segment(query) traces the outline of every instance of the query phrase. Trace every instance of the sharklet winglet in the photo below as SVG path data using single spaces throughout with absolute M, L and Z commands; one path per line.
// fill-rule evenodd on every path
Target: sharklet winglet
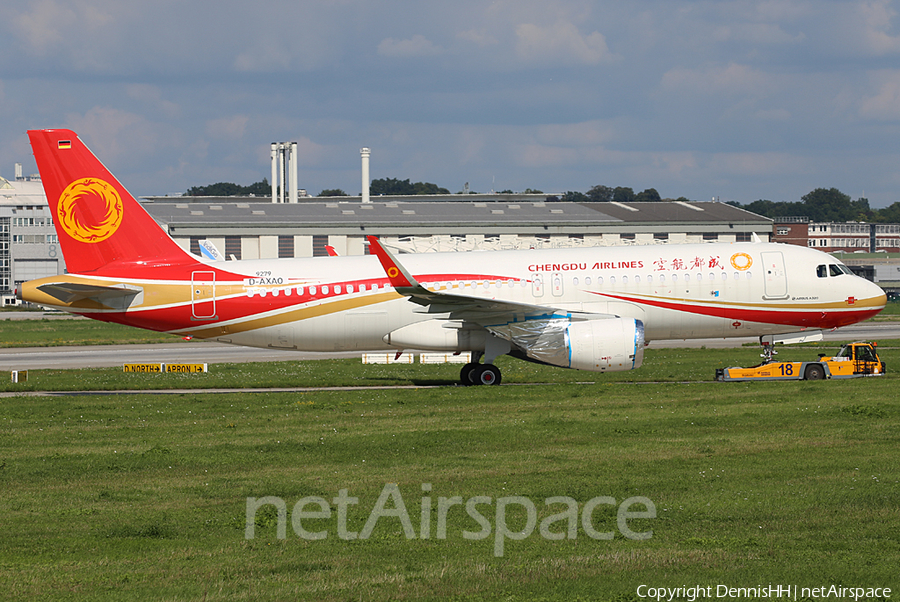
M 420 289 L 425 290 L 416 280 L 394 257 L 380 242 L 376 236 L 366 236 L 371 249 L 375 254 L 383 267 L 392 287 L 396 289 Z

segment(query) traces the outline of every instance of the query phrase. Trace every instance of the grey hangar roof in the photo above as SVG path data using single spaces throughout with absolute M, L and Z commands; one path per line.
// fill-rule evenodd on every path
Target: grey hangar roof
M 717 202 L 687 202 L 583 203 L 525 200 L 424 200 L 420 197 L 375 197 L 373 201 L 365 204 L 357 200 L 318 200 L 289 204 L 274 204 L 263 198 L 221 197 L 146 197 L 141 203 L 157 221 L 166 225 L 172 236 L 200 236 L 288 234 L 346 234 L 350 235 L 445 234 L 461 235 L 478 233 L 571 234 L 684 231 L 701 232 L 767 232 L 772 230 L 772 220 L 733 206 Z

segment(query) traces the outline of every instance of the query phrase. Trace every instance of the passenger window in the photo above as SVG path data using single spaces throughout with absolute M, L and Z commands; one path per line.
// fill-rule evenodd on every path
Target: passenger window
M 817 269 L 817 275 L 819 278 L 823 278 L 827 277 L 827 267 L 824 265 L 818 265 L 816 271 Z

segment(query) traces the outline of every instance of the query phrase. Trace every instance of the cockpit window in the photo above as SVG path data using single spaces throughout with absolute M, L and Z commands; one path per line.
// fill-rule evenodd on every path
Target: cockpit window
M 830 276 L 834 277 L 847 274 L 848 275 L 852 275 L 853 273 L 845 264 L 830 264 L 828 265 L 819 265 L 816 269 L 817 277 L 824 278 Z
M 830 276 L 838 276 L 846 274 L 852 274 L 852 273 L 847 266 L 840 264 L 832 264 L 828 266 L 830 271 Z

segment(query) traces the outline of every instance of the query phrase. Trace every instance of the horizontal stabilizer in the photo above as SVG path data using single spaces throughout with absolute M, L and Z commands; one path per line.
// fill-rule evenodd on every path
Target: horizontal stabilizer
M 39 290 L 67 304 L 86 299 L 90 299 L 108 305 L 110 300 L 132 298 L 143 293 L 143 289 L 139 287 L 128 287 L 124 285 L 114 286 L 104 286 L 65 282 L 44 284 L 38 287 Z

